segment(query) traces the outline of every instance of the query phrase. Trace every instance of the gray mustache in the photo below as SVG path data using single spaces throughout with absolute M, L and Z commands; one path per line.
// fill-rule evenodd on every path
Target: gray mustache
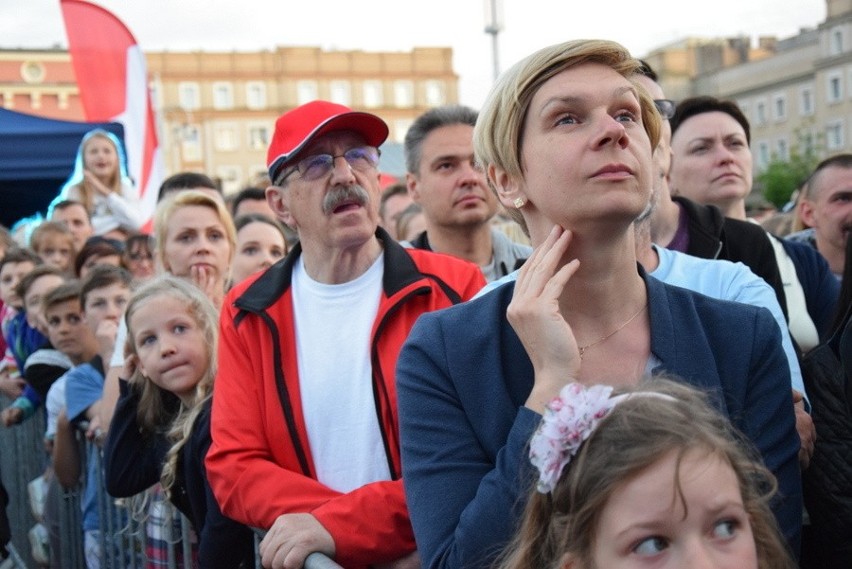
M 327 215 L 331 214 L 334 210 L 342 204 L 348 202 L 353 202 L 363 207 L 369 202 L 369 195 L 365 189 L 359 185 L 352 185 L 350 186 L 338 186 L 333 188 L 324 196 L 322 206 L 323 213 Z

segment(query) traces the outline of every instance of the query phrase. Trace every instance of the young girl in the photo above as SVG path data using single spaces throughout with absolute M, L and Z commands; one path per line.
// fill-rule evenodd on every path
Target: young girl
M 237 233 L 237 247 L 231 267 L 232 285 L 236 285 L 249 276 L 272 265 L 286 255 L 287 249 L 284 228 L 280 223 L 263 215 L 251 213 L 239 216 L 235 221 Z
M 127 174 L 124 148 L 118 138 L 113 134 L 101 129 L 96 129 L 87 133 L 83 138 L 79 148 L 74 171 L 54 201 L 71 200 L 82 202 L 90 214 L 92 227 L 96 235 L 111 235 L 123 238 L 127 232 L 139 230 L 143 222 L 138 205 L 138 194 Z
M 204 460 L 210 444 L 210 399 L 215 371 L 216 336 L 218 322 L 217 310 L 211 302 L 188 282 L 165 274 L 145 284 L 134 295 L 125 314 L 128 331 L 127 350 L 136 369 L 127 383 L 122 382 L 121 394 L 107 439 L 104 458 L 107 489 L 112 496 L 133 496 L 160 480 L 172 503 L 191 520 L 199 537 L 199 566 L 204 567 L 253 567 L 253 539 L 250 529 L 223 517 L 207 482 Z
M 695 389 L 667 380 L 653 380 L 611 397 L 612 387 L 599 385 L 586 388 L 576 383 L 568 384 L 548 406 L 540 425 L 530 443 L 530 460 L 539 473 L 535 492 L 528 502 L 520 531 L 507 551 L 499 569 L 569 568 L 573 569 L 649 567 L 662 568 L 704 567 L 750 569 L 785 569 L 794 567 L 767 503 L 776 488 L 774 478 L 756 458 L 746 452 L 747 444 Z

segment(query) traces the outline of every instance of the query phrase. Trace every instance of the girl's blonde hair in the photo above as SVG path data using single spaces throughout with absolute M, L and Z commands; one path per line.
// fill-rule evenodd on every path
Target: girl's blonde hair
M 634 79 L 642 63 L 631 56 L 627 49 L 615 42 L 604 40 L 573 40 L 544 48 L 519 61 L 500 76 L 492 88 L 480 113 L 474 129 L 474 148 L 477 162 L 483 166 L 496 165 L 516 180 L 522 179 L 524 170 L 521 143 L 529 106 L 534 96 L 546 81 L 565 70 L 587 63 L 596 63 L 609 67 L 633 83 L 639 96 L 643 126 L 649 137 L 652 151 L 659 142 L 662 120 L 650 96 Z M 506 212 L 527 231 L 523 218 L 517 209 L 510 209 Z M 490 187 L 496 191 L 490 179 Z
M 218 335 L 218 311 L 207 297 L 192 284 L 171 275 L 164 274 L 153 279 L 140 287 L 133 295 L 128 305 L 125 317 L 128 331 L 125 349 L 126 354 L 137 355 L 134 328 L 132 323 L 134 315 L 142 307 L 158 298 L 167 296 L 179 301 L 201 330 L 208 359 L 208 365 L 196 386 L 194 400 L 191 405 L 186 405 L 169 392 L 158 387 L 137 368 L 129 380 L 131 387 L 139 391 L 140 399 L 137 411 L 137 423 L 142 431 L 152 435 L 165 433 L 172 445 L 167 455 L 161 478 L 162 486 L 169 492 L 175 481 L 180 451 L 191 434 L 195 420 L 211 395 L 216 369 L 216 359 Z
M 620 403 L 601 421 L 565 469 L 552 493 L 543 494 L 533 489 L 524 514 L 520 531 L 503 555 L 498 569 L 547 569 L 559 567 L 566 554 L 571 554 L 585 568 L 595 567 L 592 554 L 601 515 L 612 494 L 629 480 L 673 451 L 677 453 L 678 466 L 687 452 L 698 450 L 718 458 L 731 466 L 738 480 L 745 509 L 751 523 L 760 569 L 794 569 L 794 565 L 769 507 L 769 501 L 777 488 L 774 476 L 764 467 L 754 448 L 732 428 L 728 420 L 713 408 L 703 394 L 685 384 L 663 379 L 651 379 L 626 392 L 652 392 L 666 394 L 675 400 L 658 397 L 634 397 Z
M 165 249 L 171 217 L 180 209 L 189 206 L 203 206 L 212 209 L 217 215 L 225 230 L 226 236 L 230 246 L 230 252 L 229 265 L 233 257 L 236 247 L 236 230 L 232 218 L 225 205 L 203 192 L 196 190 L 183 190 L 172 194 L 161 202 L 156 209 L 154 219 L 155 251 L 155 258 L 159 271 L 170 271 L 169 265 L 165 256 Z

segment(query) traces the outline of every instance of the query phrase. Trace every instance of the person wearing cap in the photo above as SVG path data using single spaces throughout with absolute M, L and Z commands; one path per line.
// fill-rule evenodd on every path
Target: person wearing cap
M 401 480 L 395 374 L 396 357 L 418 315 L 470 299 L 485 283 L 476 264 L 430 252 L 404 249 L 378 226 L 380 194 L 377 150 L 389 133 L 381 118 L 329 102 L 313 101 L 287 112 L 278 119 L 267 157 L 271 181 L 266 197 L 278 218 L 296 230 L 300 240 L 288 256 L 258 276 L 251 277 L 230 291 L 222 308 L 218 371 L 213 396 L 212 445 L 206 461 L 211 485 L 225 515 L 268 531 L 260 546 L 264 567 L 301 567 L 307 555 L 320 551 L 346 567 L 386 566 L 419 567 Z

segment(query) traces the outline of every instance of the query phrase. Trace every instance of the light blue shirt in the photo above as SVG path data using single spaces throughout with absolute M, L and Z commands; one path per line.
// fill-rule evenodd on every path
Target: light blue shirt
M 688 289 L 718 299 L 737 302 L 767 308 L 775 319 L 781 330 L 782 346 L 789 363 L 792 388 L 807 397 L 797 356 L 791 340 L 784 315 L 773 290 L 764 280 L 753 273 L 746 265 L 722 260 L 708 260 L 653 245 L 659 257 L 659 266 L 650 275 L 668 284 Z M 498 280 L 488 283 L 474 298 L 484 295 L 502 285 L 516 280 L 518 271 L 515 271 Z

